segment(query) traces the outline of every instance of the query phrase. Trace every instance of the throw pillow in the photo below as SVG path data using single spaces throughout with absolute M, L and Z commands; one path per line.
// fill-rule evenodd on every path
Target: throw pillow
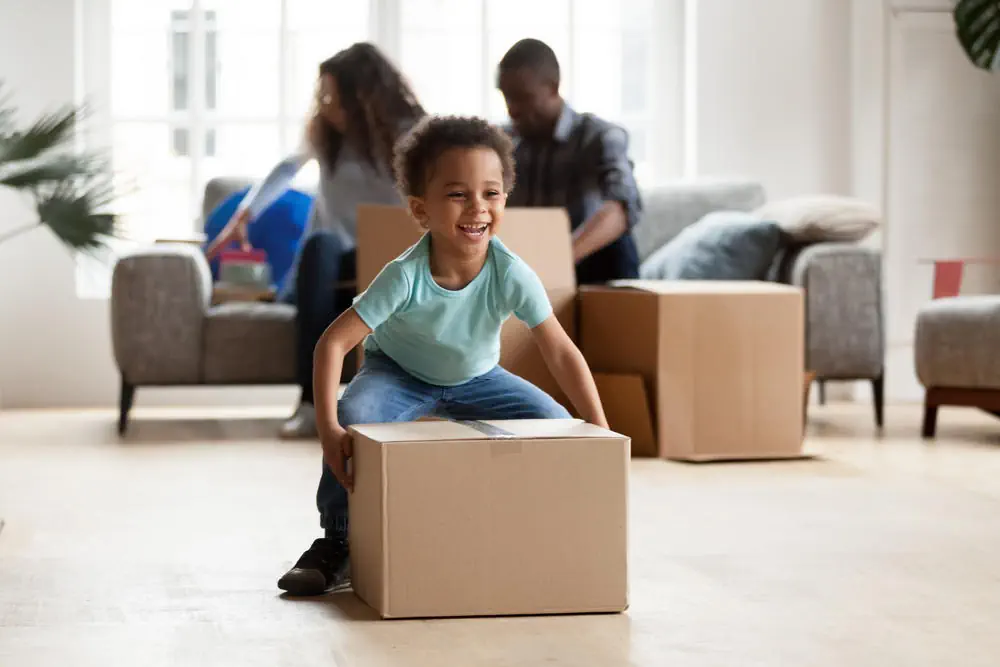
M 882 218 L 874 206 L 864 201 L 849 197 L 833 195 L 815 195 L 790 198 L 767 203 L 754 212 L 759 217 L 776 221 L 788 235 L 792 242 L 802 244 L 828 242 L 859 242 L 878 228 Z
M 735 211 L 718 211 L 707 214 L 696 223 L 684 229 L 672 240 L 651 255 L 640 267 L 640 277 L 644 279 L 679 280 L 763 280 L 783 241 L 782 231 L 775 222 L 761 219 L 750 213 Z
M 270 271 L 272 287 L 278 288 L 282 286 L 293 263 L 310 213 L 314 197 L 290 188 L 248 225 L 249 239 L 252 246 L 265 252 Z M 229 196 L 213 209 L 205 221 L 204 230 L 209 242 L 217 236 L 235 213 L 236 209 L 250 188 L 246 187 Z M 219 280 L 219 262 L 218 258 L 211 263 L 213 280 Z

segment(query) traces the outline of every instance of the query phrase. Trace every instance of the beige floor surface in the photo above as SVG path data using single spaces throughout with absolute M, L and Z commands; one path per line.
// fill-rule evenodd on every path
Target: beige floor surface
M 623 615 L 427 621 L 380 621 L 348 592 L 306 602 L 281 598 L 273 582 L 317 533 L 312 496 L 319 468 L 316 444 L 280 442 L 273 437 L 280 411 L 247 420 L 246 413 L 139 411 L 133 433 L 122 443 L 115 437 L 110 412 L 0 412 L 0 591 L 0 667 L 71 667 L 428 665 L 552 665 L 613 667 L 619 665 L 958 666 L 1000 665 L 1000 421 L 965 410 L 943 411 L 940 438 L 930 445 L 917 438 L 919 411 L 914 407 L 889 408 L 887 433 L 876 439 L 868 411 L 851 405 L 811 409 L 808 449 L 817 459 L 780 463 L 686 465 L 653 461 L 635 461 L 632 479 L 631 609 Z

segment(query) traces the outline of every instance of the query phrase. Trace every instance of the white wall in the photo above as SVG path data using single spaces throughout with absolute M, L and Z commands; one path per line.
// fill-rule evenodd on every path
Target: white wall
M 40 229 L 0 245 L 0 406 L 6 408 L 62 406 L 109 406 L 117 404 L 118 379 L 111 351 L 108 301 L 80 299 L 75 294 L 75 261 L 46 230 Z M 74 101 L 74 0 L 35 0 L 30 4 L 12 0 L 0 0 L 0 73 L 20 109 L 21 121 L 31 119 L 38 113 Z M 204 390 L 140 390 L 136 404 L 173 403 L 187 404 L 208 402 L 231 404 L 293 400 L 293 390 Z M 0 192 L 0 232 L 33 220 L 31 209 L 8 192 Z
M 846 0 L 698 0 L 696 45 L 697 89 L 697 164 L 699 173 L 750 176 L 763 182 L 770 198 L 817 192 L 848 193 L 850 186 L 850 61 L 849 57 L 850 5 Z
M 0 398 L 6 406 L 109 402 L 114 395 L 106 324 L 107 304 L 77 301 L 74 294 L 74 261 L 45 230 L 38 230 L 0 245 L 0 265 L 4 274 L 0 284 L 0 341 Z M 8 92 L 20 107 L 22 121 L 40 112 L 74 100 L 74 29 L 72 0 L 40 0 L 28 6 L 6 0 L 0 7 L 0 74 L 7 82 Z M 0 228 L 8 229 L 32 220 L 32 211 L 7 192 L 0 194 Z

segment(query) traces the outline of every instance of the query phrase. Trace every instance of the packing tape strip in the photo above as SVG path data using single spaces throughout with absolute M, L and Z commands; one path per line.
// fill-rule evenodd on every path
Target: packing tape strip
M 458 423 L 478 431 L 491 439 L 508 439 L 517 438 L 516 434 L 499 427 L 479 420 L 454 420 Z

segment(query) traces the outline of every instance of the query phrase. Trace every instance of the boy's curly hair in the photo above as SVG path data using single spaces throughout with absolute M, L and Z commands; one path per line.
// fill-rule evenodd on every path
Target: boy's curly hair
M 495 151 L 502 165 L 504 190 L 508 193 L 512 190 L 514 183 L 513 143 L 503 130 L 478 117 L 450 116 L 426 116 L 398 141 L 395 148 L 394 166 L 398 190 L 405 196 L 424 196 L 426 186 L 432 176 L 435 163 L 444 152 L 456 148 L 486 148 Z

